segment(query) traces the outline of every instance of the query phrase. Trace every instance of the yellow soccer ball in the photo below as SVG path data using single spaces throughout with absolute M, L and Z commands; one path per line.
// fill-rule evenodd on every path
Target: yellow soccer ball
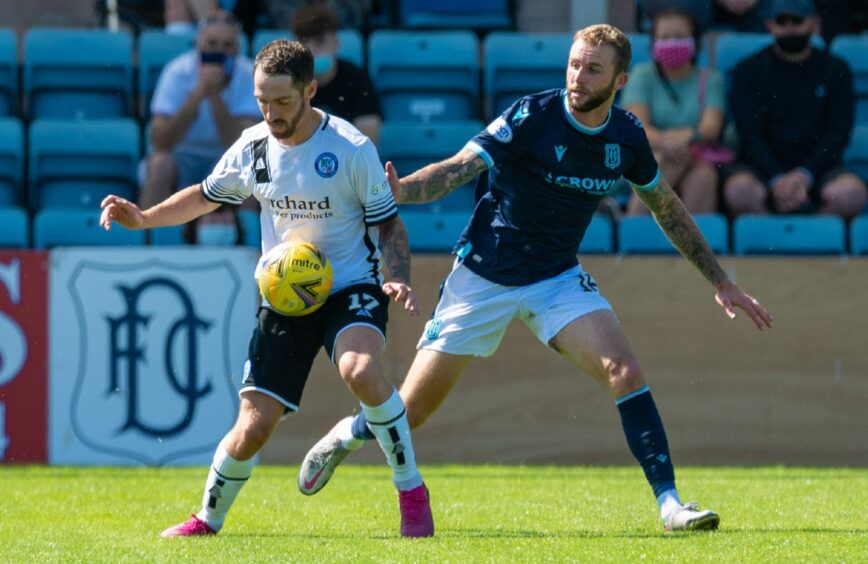
M 288 316 L 301 316 L 309 314 L 321 307 L 329 295 L 333 282 L 333 274 L 330 262 L 317 247 L 307 242 L 292 241 L 282 243 L 274 247 L 259 260 L 258 267 L 258 285 L 263 298 L 275 311 Z

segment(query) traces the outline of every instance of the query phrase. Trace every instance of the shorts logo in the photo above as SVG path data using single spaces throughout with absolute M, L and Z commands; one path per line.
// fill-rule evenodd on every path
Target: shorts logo
M 502 143 L 509 143 L 513 137 L 513 131 L 509 125 L 503 117 L 499 117 L 487 127 L 487 132 L 491 135 L 498 141 Z
M 333 153 L 325 152 L 318 156 L 315 161 L 315 167 L 317 174 L 324 178 L 332 178 L 337 172 L 339 167 L 337 158 Z
M 430 341 L 432 341 L 438 338 L 442 327 L 442 323 L 443 323 L 441 319 L 433 318 L 426 323 L 425 330 L 425 338 Z
M 615 170 L 621 163 L 621 153 L 619 144 L 605 144 L 605 159 L 604 163 L 606 167 Z

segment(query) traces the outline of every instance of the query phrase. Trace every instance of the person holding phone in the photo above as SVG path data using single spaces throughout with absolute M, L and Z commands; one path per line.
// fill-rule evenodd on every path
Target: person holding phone
M 232 13 L 218 12 L 202 21 L 194 49 L 182 54 L 168 63 L 161 73 L 150 106 L 151 115 L 149 144 L 151 149 L 146 159 L 139 204 L 146 209 L 163 200 L 179 189 L 198 183 L 211 172 L 221 156 L 243 130 L 259 121 L 259 111 L 255 98 L 250 94 L 253 89 L 253 65 L 250 59 L 239 54 L 238 41 L 241 29 Z

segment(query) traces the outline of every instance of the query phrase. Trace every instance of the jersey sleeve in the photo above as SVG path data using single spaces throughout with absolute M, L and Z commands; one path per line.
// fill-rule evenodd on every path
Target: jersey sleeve
M 486 164 L 489 169 L 508 159 L 517 151 L 516 144 L 516 137 L 529 115 L 529 100 L 523 98 L 515 102 L 503 113 L 493 121 L 481 132 L 466 144 L 465 148 L 475 152 Z
M 364 220 L 367 227 L 375 226 L 391 220 L 398 215 L 398 210 L 376 150 L 372 142 L 367 140 L 356 153 L 351 174 L 354 189 L 359 197 L 364 209 Z
M 634 157 L 632 165 L 623 174 L 624 178 L 628 180 L 635 189 L 644 191 L 653 189 L 658 185 L 660 178 L 660 171 L 649 142 L 639 120 L 630 114 L 637 129 L 636 132 L 637 141 L 634 147 Z
M 252 150 L 249 141 L 243 137 L 235 142 L 224 154 L 209 176 L 201 183 L 200 190 L 204 197 L 212 202 L 239 205 L 252 194 L 251 176 L 252 164 L 250 155 Z

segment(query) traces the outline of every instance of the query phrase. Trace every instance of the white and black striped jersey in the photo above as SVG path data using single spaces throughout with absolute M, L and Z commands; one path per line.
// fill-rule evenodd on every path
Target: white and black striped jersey
M 287 240 L 301 239 L 317 246 L 331 262 L 334 275 L 333 292 L 353 284 L 366 282 L 382 284 L 377 225 L 393 219 L 397 214 L 397 209 L 375 147 L 371 141 L 345 120 L 324 113 L 320 126 L 308 140 L 297 146 L 283 146 L 273 137 L 264 121 L 244 131 L 239 139 L 229 148 L 213 171 L 201 185 L 203 195 L 213 202 L 239 204 L 252 194 L 261 204 L 262 252 L 267 253 L 274 245 Z

